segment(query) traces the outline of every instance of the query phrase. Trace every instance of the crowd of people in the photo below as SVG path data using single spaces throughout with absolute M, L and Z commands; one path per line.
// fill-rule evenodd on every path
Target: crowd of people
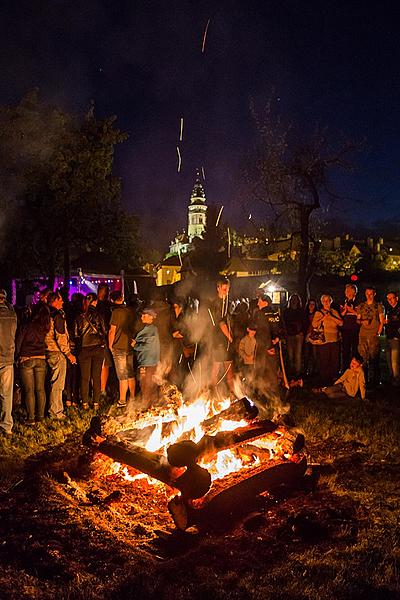
M 398 292 L 388 292 L 386 309 L 376 300 L 374 287 L 365 288 L 365 299 L 357 301 L 357 286 L 346 284 L 343 302 L 335 304 L 330 294 L 323 294 L 318 302 L 311 298 L 304 308 L 299 294 L 291 294 L 285 309 L 274 307 L 270 297 L 260 290 L 255 298 L 230 301 L 230 281 L 223 277 L 217 281 L 215 298 L 208 303 L 189 298 L 159 299 L 146 306 L 137 299 L 127 305 L 122 290 L 110 291 L 107 284 L 100 284 L 96 293 L 73 294 L 70 300 L 58 291 L 42 290 L 37 302 L 30 305 L 18 317 L 4 290 L 0 290 L 0 433 L 11 434 L 13 426 L 13 398 L 16 379 L 20 384 L 26 412 L 26 423 L 32 426 L 46 418 L 64 419 L 69 406 L 78 405 L 85 411 L 91 405 L 95 411 L 108 399 L 123 408 L 130 399 L 143 409 L 148 408 L 157 398 L 159 382 L 168 380 L 190 396 L 196 396 L 206 387 L 218 393 L 237 394 L 237 384 L 263 402 L 280 398 L 283 389 L 302 384 L 304 378 L 319 386 L 312 389 L 331 397 L 365 397 L 366 387 L 380 384 L 380 337 L 385 328 L 387 357 L 391 385 L 400 386 L 400 309 Z

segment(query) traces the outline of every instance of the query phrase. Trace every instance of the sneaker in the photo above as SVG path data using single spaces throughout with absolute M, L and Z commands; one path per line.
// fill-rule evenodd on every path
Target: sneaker
M 2 434 L 8 438 L 12 436 L 12 431 L 5 430 L 4 428 L 0 427 L 0 434 Z
M 126 407 L 127 403 L 126 401 L 118 400 L 117 405 L 119 407 Z
M 27 419 L 26 424 L 32 426 L 33 424 L 34 426 L 36 422 L 35 419 Z

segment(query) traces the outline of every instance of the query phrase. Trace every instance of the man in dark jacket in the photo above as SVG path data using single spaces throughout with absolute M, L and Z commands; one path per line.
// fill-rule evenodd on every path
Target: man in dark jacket
M 256 352 L 255 373 L 256 385 L 260 393 L 269 399 L 275 401 L 279 399 L 279 390 L 277 376 L 277 358 L 276 347 L 279 341 L 279 316 L 271 311 L 271 301 L 268 295 L 264 295 L 258 298 L 257 304 L 258 308 L 254 313 L 253 319 L 256 329 Z
M 12 306 L 6 300 L 7 295 L 4 289 L 0 289 L 0 432 L 7 435 L 11 435 L 13 425 L 12 410 L 14 375 L 14 366 L 15 336 L 17 325 L 17 319 L 16 314 Z
M 394 291 L 390 291 L 387 295 L 388 306 L 385 323 L 386 339 L 386 350 L 387 358 L 391 379 L 391 383 L 396 387 L 400 386 L 400 306 L 398 293 Z

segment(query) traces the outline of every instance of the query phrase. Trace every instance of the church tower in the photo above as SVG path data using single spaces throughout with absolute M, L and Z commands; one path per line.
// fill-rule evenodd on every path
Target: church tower
M 200 172 L 198 168 L 196 171 L 196 178 L 190 199 L 190 203 L 188 207 L 188 234 L 189 242 L 192 242 L 194 237 L 202 237 L 206 227 L 206 212 L 207 210 L 205 192 L 200 179 Z

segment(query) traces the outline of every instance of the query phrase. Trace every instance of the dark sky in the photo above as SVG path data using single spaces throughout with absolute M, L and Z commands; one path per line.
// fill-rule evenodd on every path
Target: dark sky
M 235 219 L 239 215 L 237 184 L 243 158 L 252 145 L 254 132 L 248 108 L 250 96 L 261 104 L 273 84 L 278 90 L 284 115 L 306 127 L 315 120 L 355 138 L 367 138 L 369 148 L 362 156 L 357 170 L 343 187 L 360 202 L 356 212 L 363 224 L 394 217 L 398 210 L 400 141 L 399 24 L 395 2 L 289 0 L 188 2 L 140 0 L 88 0 L 84 2 L 54 0 L 2 1 L 0 28 L 0 103 L 15 103 L 27 90 L 38 85 L 45 100 L 60 104 L 69 111 L 84 111 L 93 97 L 99 115 L 117 114 L 119 127 L 129 133 L 130 139 L 117 150 L 116 169 L 123 178 L 125 204 L 142 218 L 156 245 L 165 244 L 178 228 L 186 226 L 186 209 L 196 166 L 205 165 L 207 201 L 225 206 L 225 217 Z M 184 140 L 181 146 L 182 170 L 178 175 L 176 150 L 181 115 L 184 119 Z M 204 54 L 201 50 L 203 33 L 210 18 Z M 339 216 L 334 208 L 330 216 Z

